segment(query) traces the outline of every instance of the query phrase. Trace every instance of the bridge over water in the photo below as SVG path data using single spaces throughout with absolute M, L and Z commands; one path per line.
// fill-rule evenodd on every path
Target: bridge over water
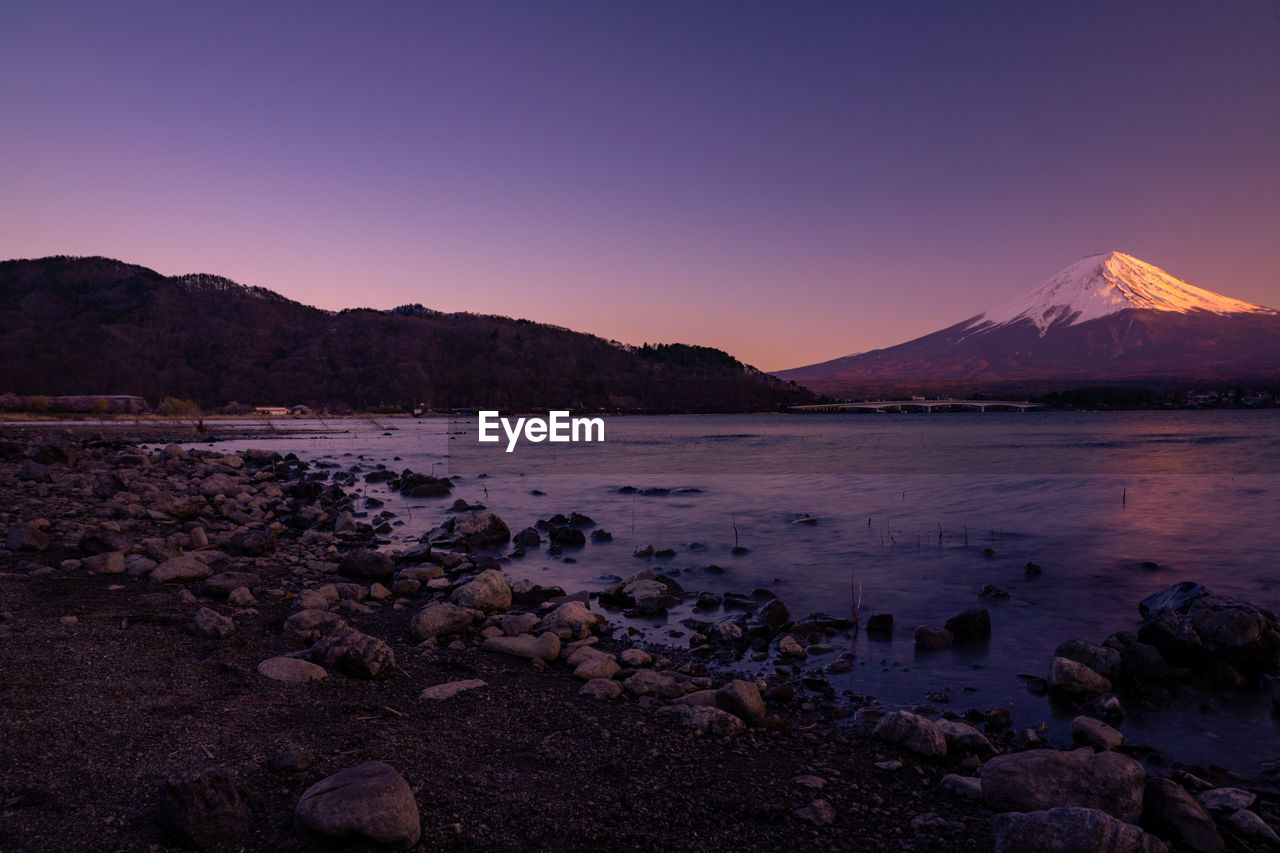
M 1025 411 L 1043 408 L 1043 405 L 1027 401 L 989 400 L 955 399 L 938 399 L 886 400 L 815 404 L 789 407 L 789 411 L 799 413 L 815 413 L 838 412 L 854 410 L 880 412 L 918 410 L 931 412 L 935 409 L 964 409 L 984 412 L 988 409 Z

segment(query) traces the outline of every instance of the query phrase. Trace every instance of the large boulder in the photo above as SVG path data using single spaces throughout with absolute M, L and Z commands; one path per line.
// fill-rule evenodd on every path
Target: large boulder
M 574 676 L 582 680 L 611 679 L 622 669 L 612 655 L 608 655 L 603 652 L 585 657 L 575 663 L 571 662 L 574 667 Z
M 1138 640 L 1156 649 L 1165 659 L 1182 664 L 1192 664 L 1197 662 L 1203 653 L 1203 643 L 1190 618 L 1185 614 L 1169 609 L 1164 609 L 1153 614 L 1138 632 Z
M 755 682 L 740 680 L 733 680 L 716 690 L 715 698 L 716 704 L 719 708 L 747 721 L 765 716 L 766 710 L 765 703 Z
M 750 618 L 753 623 L 766 626 L 772 629 L 780 629 L 791 621 L 791 615 L 789 609 L 780 599 L 773 598 L 761 605 Z
M 542 630 L 555 630 L 559 628 L 568 628 L 577 638 L 585 638 L 591 635 L 593 629 L 606 621 L 603 615 L 591 611 L 587 605 L 575 600 L 566 602 L 558 607 L 542 619 L 541 626 Z
M 995 837 L 995 853 L 1034 853 L 1038 851 L 1061 853 L 1168 853 L 1165 843 L 1135 825 L 1117 819 L 1098 809 L 1074 807 L 1065 807 L 1021 813 L 1006 813 L 993 816 L 992 825 Z
M 1141 616 L 1146 619 L 1163 610 L 1170 610 L 1185 614 L 1197 599 L 1212 594 L 1209 589 L 1200 584 L 1189 581 L 1182 581 L 1144 599 L 1139 603 L 1138 608 Z
M 126 572 L 127 566 L 124 552 L 115 552 L 107 552 L 87 557 L 81 562 L 84 568 L 89 574 L 122 574 Z
M 203 499 L 197 498 L 179 497 L 167 494 L 162 494 L 152 503 L 150 508 L 156 512 L 168 515 L 175 519 L 189 521 L 196 519 L 201 513 Z
M 1078 746 L 1086 746 L 1097 752 L 1117 749 L 1123 745 L 1123 734 L 1106 723 L 1091 717 L 1081 715 L 1074 718 L 1071 723 L 1070 729 L 1073 740 Z
M 341 598 L 336 586 L 332 584 L 326 584 L 320 587 L 301 589 L 294 600 L 294 607 L 299 610 L 326 610 L 332 605 L 337 603 Z
M 646 612 L 659 612 L 674 603 L 676 599 L 670 593 L 667 586 L 660 581 L 652 578 L 639 578 L 625 584 L 621 590 L 621 595 L 625 601 Z
M 683 684 L 669 674 L 646 669 L 637 672 L 626 679 L 622 684 L 628 692 L 635 696 L 653 695 L 663 698 L 672 699 L 685 695 L 686 691 Z
M 921 625 L 916 628 L 914 634 L 915 645 L 918 650 L 933 651 L 949 648 L 954 645 L 955 638 L 952 632 L 946 628 L 935 626 Z
M 956 641 L 963 642 L 988 638 L 991 634 L 991 624 L 989 611 L 984 608 L 971 608 L 947 620 L 944 627 L 952 633 Z
M 933 723 L 943 734 L 947 744 L 948 753 L 955 754 L 973 753 L 979 755 L 992 755 L 996 750 L 984 734 L 974 727 L 966 723 L 955 720 L 939 719 Z
M 1248 809 L 1257 800 L 1257 795 L 1244 789 L 1231 787 L 1223 787 L 1206 790 L 1196 795 L 1197 799 L 1206 810 L 1212 814 L 1220 816 L 1226 816 L 1242 809 Z
M 149 575 L 158 564 L 157 561 L 151 559 L 141 554 L 131 554 L 126 557 L 125 561 L 127 573 L 132 576 L 139 577 Z
M 378 579 L 390 578 L 395 573 L 395 558 L 389 553 L 371 549 L 359 549 L 344 554 L 339 564 L 339 571 L 343 576 Z
M 1112 688 L 1110 681 L 1086 665 L 1064 657 L 1055 657 L 1050 667 L 1047 681 L 1050 691 L 1071 694 L 1096 695 L 1109 692 Z
M 1280 837 L 1271 826 L 1258 815 L 1248 810 L 1242 809 L 1233 813 L 1225 820 L 1234 835 L 1254 846 L 1254 850 L 1275 850 L 1280 848 Z
M 1146 774 L 1141 764 L 1133 759 L 1115 752 L 1094 753 L 1090 748 L 1071 751 L 1035 750 L 998 756 L 991 759 L 983 766 L 981 774 L 984 799 L 993 811 L 1037 811 L 1062 807 L 1078 807 L 1102 810 L 1123 821 L 1135 823 L 1142 814 Z
M 1146 783 L 1142 824 L 1160 836 L 1197 853 L 1218 853 L 1224 849 L 1224 842 L 1218 831 L 1213 819 L 1200 802 L 1178 783 L 1166 777 L 1151 777 Z
M 981 801 L 982 797 L 981 786 L 981 780 L 975 777 L 962 776 L 952 773 L 943 776 L 939 783 L 940 788 L 958 799 L 976 801 Z
M 548 532 L 548 538 L 551 544 L 562 547 L 584 547 L 586 543 L 586 536 L 582 530 L 565 525 L 550 525 Z
M 452 488 L 452 482 L 447 478 L 435 478 L 428 475 L 414 473 L 406 471 L 400 481 L 400 490 L 402 494 L 411 497 L 424 497 L 443 496 L 448 494 Z
M 712 707 L 717 707 L 716 690 L 704 689 L 692 692 L 676 698 L 672 700 L 672 704 L 689 705 L 704 705 Z
M 237 529 L 228 539 L 226 543 L 226 550 L 234 556 L 257 557 L 269 555 L 275 551 L 278 543 L 277 535 L 269 529 L 263 528 L 246 528 Z
M 429 560 L 432 554 L 432 545 L 428 542 L 420 542 L 412 545 L 399 552 L 397 556 L 398 563 L 408 565 L 415 565 L 423 563 Z
M 515 545 L 524 548 L 531 548 L 539 546 L 541 542 L 541 537 L 539 531 L 533 527 L 526 527 L 513 536 L 512 540 Z
M 207 498 L 213 499 L 220 495 L 225 496 L 234 496 L 240 493 L 244 487 L 237 477 L 222 473 L 215 473 L 203 480 L 198 487 L 199 493 Z
M 669 705 L 657 710 L 656 717 L 660 720 L 671 721 L 693 730 L 697 733 L 717 737 L 725 737 L 737 735 L 745 731 L 746 725 L 740 718 L 717 707 L 705 706 Z
M 309 661 L 298 658 L 279 656 L 264 660 L 257 665 L 257 672 L 261 675 L 272 680 L 290 683 L 304 683 L 325 678 L 328 674 L 325 669 Z
M 146 537 L 139 543 L 142 553 L 159 563 L 172 558 L 183 555 L 183 550 L 177 543 L 166 538 L 156 537 Z M 115 533 L 105 534 L 115 536 Z
M 1255 671 L 1274 671 L 1277 653 L 1280 649 L 1280 618 L 1271 610 L 1232 597 L 1213 595 L 1205 595 L 1194 600 L 1186 613 L 1202 643 L 1205 654 L 1244 670 Z
M 1120 653 L 1112 648 L 1097 645 L 1086 640 L 1077 638 L 1063 642 L 1054 652 L 1055 657 L 1065 658 L 1084 665 L 1109 680 L 1115 680 L 1121 669 Z
M 458 606 L 488 612 L 506 610 L 512 604 L 512 590 L 505 576 L 498 569 L 488 569 L 477 575 L 474 579 L 454 590 L 450 598 L 452 602 Z
M 129 551 L 131 543 L 128 538 L 114 522 L 108 522 L 83 533 L 78 543 L 80 550 L 87 555 L 116 551 Z
M 208 608 L 202 607 L 195 615 L 188 629 L 197 636 L 212 639 L 224 639 L 232 635 L 235 631 L 235 626 L 232 619 Z
M 227 571 L 212 576 L 202 586 L 200 591 L 204 594 L 212 597 L 225 598 L 236 589 L 243 587 L 251 589 L 262 586 L 263 582 L 262 578 L 254 573 L 239 571 Z
M 527 579 L 521 579 L 512 584 L 513 601 L 528 606 L 540 605 L 548 601 L 565 595 L 565 589 L 555 586 L 544 587 Z M 604 600 L 605 596 L 603 594 L 600 599 Z
M 395 581 L 408 580 L 417 582 L 420 587 L 434 580 L 445 577 L 445 573 L 443 567 L 433 564 L 413 565 L 400 568 L 395 577 Z M 398 561 L 403 562 L 403 554 Z
M 300 827 L 323 836 L 348 842 L 371 843 L 402 849 L 412 847 L 420 838 L 420 814 L 411 789 L 402 774 L 383 762 L 371 761 L 343 770 L 316 783 L 304 792 L 295 809 L 295 822 Z
M 475 618 L 472 611 L 452 604 L 440 602 L 427 605 L 413 619 L 410 626 L 412 635 L 419 641 L 444 635 L 461 633 L 470 629 Z
M 455 541 L 472 548 L 487 548 L 501 545 L 510 539 L 510 530 L 504 521 L 491 511 L 477 511 L 460 514 L 453 519 L 453 536 Z
M 899 745 L 906 749 L 926 757 L 937 758 L 945 756 L 947 751 L 947 742 L 944 732 L 933 722 L 916 714 L 903 710 L 887 712 L 880 720 L 872 731 L 873 738 Z
M 205 562 L 190 556 L 181 556 L 166 560 L 154 568 L 149 575 L 150 583 L 184 583 L 209 578 L 213 573 L 211 569 Z
M 383 641 L 344 625 L 331 631 L 312 647 L 311 654 L 314 661 L 328 668 L 352 677 L 370 679 L 375 679 L 389 675 L 395 664 L 394 654 L 391 648 Z
M 523 635 L 512 637 L 492 637 L 484 640 L 481 646 L 482 650 L 502 653 L 530 659 L 539 659 L 549 662 L 555 660 L 560 655 L 560 639 L 555 633 L 547 632 L 539 636 Z
M 568 651 L 564 658 L 565 663 L 571 667 L 575 667 L 585 661 L 593 659 L 603 659 L 616 660 L 616 656 L 593 645 L 579 645 Z
M 622 684 L 611 679 L 596 678 L 586 682 L 579 691 L 579 696 L 605 701 L 614 699 L 621 695 L 623 688 Z
M 307 641 L 313 641 L 346 624 L 338 614 L 322 609 L 302 609 L 287 618 L 284 624 L 285 633 Z
M 503 633 L 510 636 L 516 636 L 522 634 L 534 633 L 542 621 L 535 613 L 508 613 L 499 618 L 498 624 Z

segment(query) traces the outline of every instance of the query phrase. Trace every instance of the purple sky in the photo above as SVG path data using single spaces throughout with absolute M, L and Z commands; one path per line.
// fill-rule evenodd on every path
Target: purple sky
M 789 367 L 896 343 L 956 322 L 1016 295 L 1086 254 L 1120 248 L 1204 288 L 1280 308 L 1280 4 L 1273 0 L 1095 3 L 617 2 L 189 4 L 7 1 L 0 10 L 0 258 L 101 253 L 170 273 L 214 272 L 326 308 L 404 304 L 528 317 L 630 342 L 681 341 L 717 346 L 767 370 Z

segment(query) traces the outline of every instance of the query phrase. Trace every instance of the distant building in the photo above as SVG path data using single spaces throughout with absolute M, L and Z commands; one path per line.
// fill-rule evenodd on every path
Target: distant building
M 295 405 L 291 406 L 259 406 L 254 409 L 254 413 L 270 417 L 302 416 L 311 414 L 311 410 L 308 406 L 302 405 Z

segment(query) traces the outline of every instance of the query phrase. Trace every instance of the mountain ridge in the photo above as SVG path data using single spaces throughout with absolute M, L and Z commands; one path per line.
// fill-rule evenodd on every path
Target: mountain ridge
M 771 410 L 812 395 L 711 348 L 677 343 L 630 347 L 560 327 L 494 315 L 446 314 L 415 305 L 386 310 L 355 308 L 334 312 L 308 306 L 267 290 L 207 274 L 165 276 L 146 267 L 102 257 L 58 257 L 0 262 L 0 391 L 25 395 L 134 394 L 156 403 L 164 396 L 191 399 L 208 408 L 235 401 L 246 405 L 303 404 L 322 410 L 363 410 L 377 406 L 418 404 L 437 409 L 483 407 L 520 411 L 559 408 L 666 412 Z

